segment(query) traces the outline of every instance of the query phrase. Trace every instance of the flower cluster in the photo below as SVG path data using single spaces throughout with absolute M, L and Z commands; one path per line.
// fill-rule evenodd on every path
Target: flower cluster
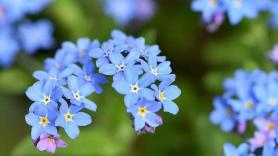
M 54 41 L 52 36 L 53 30 L 52 26 L 50 22 L 46 20 L 41 20 L 34 22 L 29 21 L 31 20 L 26 19 L 26 16 L 32 14 L 36 14 L 38 13 L 49 4 L 53 0 L 19 0 L 21 1 L 15 0 L 0 0 L 0 66 L 5 67 L 10 66 L 13 62 L 15 55 L 20 51 L 25 51 L 30 54 L 34 53 L 41 48 L 46 49 L 52 46 Z
M 119 25 L 127 25 L 130 21 L 135 20 L 145 21 L 152 17 L 154 15 L 155 9 L 155 2 L 152 0 L 104 0 L 104 9 L 106 13 L 107 14 L 113 17 L 115 20 Z
M 157 113 L 163 108 L 164 112 L 177 113 L 179 109 L 177 105 L 173 102 L 181 93 L 180 89 L 171 83 L 175 81 L 175 76 L 172 72 L 169 61 L 166 61 L 166 56 L 159 56 L 160 51 L 158 45 L 146 45 L 144 39 L 127 36 L 121 32 L 116 30 L 112 32 L 112 38 L 101 44 L 96 40 L 92 41 L 86 38 L 79 39 L 76 44 L 69 42 L 64 42 L 61 49 L 58 50 L 54 58 L 45 59 L 45 70 L 41 71 L 36 71 L 33 75 L 38 81 L 26 91 L 26 94 L 33 103 L 30 107 L 29 112 L 26 116 L 26 121 L 32 128 L 31 136 L 36 145 L 39 150 L 45 150 L 49 152 L 54 152 L 56 147 L 65 147 L 66 145 L 60 138 L 58 130 L 63 129 L 70 138 L 75 139 L 79 134 L 79 126 L 88 126 L 92 121 L 90 115 L 81 111 L 85 109 L 96 111 L 97 105 L 88 98 L 94 92 L 98 94 L 102 93 L 101 85 L 107 82 L 105 75 L 113 76 L 113 80 L 112 87 L 119 93 L 124 95 L 124 102 L 128 113 L 132 114 L 132 120 L 136 133 L 149 132 L 154 132 L 155 128 L 162 125 L 162 119 Z M 97 66 L 99 73 L 94 70 Z
M 271 27 L 277 27 L 278 25 L 278 2 L 275 0 L 193 0 L 192 5 L 192 10 L 198 12 L 202 12 L 202 18 L 204 22 L 210 25 L 214 25 L 214 29 L 213 30 L 218 27 L 222 23 L 223 19 L 219 22 L 219 15 L 224 16 L 225 13 L 227 13 L 228 18 L 231 24 L 234 25 L 238 24 L 244 17 L 252 19 L 258 16 L 260 12 L 264 11 L 272 14 L 272 18 L 270 19 L 269 23 Z
M 214 103 L 215 110 L 211 113 L 210 118 L 213 124 L 220 125 L 223 131 L 228 132 L 236 132 L 240 134 L 244 134 L 247 128 L 248 122 L 252 122 L 255 128 L 254 137 L 248 140 L 247 143 L 242 144 L 238 149 L 228 143 L 224 145 L 225 156 L 243 155 L 247 155 L 248 152 L 254 155 L 272 156 L 277 154 L 268 154 L 278 152 L 278 141 L 276 136 L 278 128 L 278 72 L 265 73 L 259 70 L 256 70 L 250 73 L 243 70 L 238 70 L 233 78 L 228 78 L 224 83 L 225 91 L 223 95 L 215 98 Z

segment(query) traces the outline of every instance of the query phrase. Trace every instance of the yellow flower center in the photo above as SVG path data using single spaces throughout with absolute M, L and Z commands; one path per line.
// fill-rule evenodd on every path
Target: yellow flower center
M 276 106 L 278 103 L 278 102 L 277 98 L 272 97 L 268 99 L 268 103 L 273 106 Z
M 158 75 L 157 68 L 151 68 L 151 73 L 156 76 Z
M 159 100 L 162 101 L 164 101 L 166 98 L 164 94 L 164 92 L 159 91 L 159 95 L 157 96 L 159 96 Z
M 217 4 L 218 0 L 210 0 L 211 7 L 212 5 L 213 7 Z
M 51 137 L 48 137 L 48 142 L 53 143 L 55 143 L 55 138 Z
M 68 112 L 68 113 L 65 114 L 64 117 L 67 122 L 71 121 L 72 122 L 73 121 L 73 117 L 74 115 Z
M 275 129 L 276 126 L 272 123 L 270 123 L 267 127 L 268 130 L 271 130 Z
M 148 112 L 146 108 L 146 107 L 139 107 L 138 112 L 139 115 L 143 116 Z
M 254 107 L 254 105 L 252 101 L 248 101 L 245 106 L 246 106 L 247 109 L 253 109 Z
M 46 116 L 44 117 L 40 117 L 40 121 L 39 124 L 45 127 L 49 122 L 48 118 Z

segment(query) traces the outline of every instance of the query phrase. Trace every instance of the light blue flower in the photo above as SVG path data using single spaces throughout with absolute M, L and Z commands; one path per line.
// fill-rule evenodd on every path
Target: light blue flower
M 70 76 L 68 79 L 68 88 L 64 87 L 63 90 L 64 96 L 71 101 L 71 103 L 76 105 L 83 106 L 88 109 L 95 112 L 97 107 L 96 104 L 88 99 L 87 96 L 91 95 L 94 91 L 94 87 L 90 84 L 89 83 L 83 84 L 80 82 L 76 76 Z
M 49 82 L 51 81 L 42 82 L 44 81 L 40 81 L 38 82 L 37 82 L 33 85 L 27 89 L 26 94 L 28 98 L 34 102 L 31 106 L 30 109 L 30 111 L 34 111 L 38 109 L 42 109 L 47 108 L 47 110 L 52 111 L 54 111 L 54 114 L 57 107 L 57 102 L 60 97 L 61 99 L 62 93 L 61 88 L 54 86 Z
M 41 20 L 36 22 L 35 23 L 27 21 L 21 24 L 18 29 L 18 33 L 20 41 L 22 44 L 24 50 L 28 53 L 32 54 L 36 52 L 40 49 L 48 49 L 52 47 L 54 43 L 53 34 L 53 29 L 52 25 L 49 21 L 45 20 Z
M 213 105 L 214 103 L 214 110 L 210 115 L 210 119 L 212 123 L 216 125 L 220 125 L 222 130 L 226 132 L 230 132 L 231 131 L 235 128 L 236 124 L 236 118 L 234 113 L 232 109 L 226 102 L 224 98 L 220 97 L 216 97 L 214 100 Z
M 68 108 L 68 104 L 64 100 L 60 100 L 61 104 L 60 110 L 60 114 L 55 122 L 55 125 L 61 127 L 62 127 L 66 130 L 65 131 L 70 138 L 74 139 L 79 136 L 80 131 L 78 126 L 86 126 L 90 124 L 91 124 L 92 121 L 91 116 L 83 112 L 79 112 L 79 109 L 73 106 L 72 106 Z
M 16 55 L 19 49 L 19 46 L 17 42 L 12 36 L 12 32 L 7 28 L 1 28 L 0 33 L 0 66 L 7 67 L 11 66 L 14 60 L 15 55 Z
M 152 101 L 154 102 L 147 101 L 144 99 L 140 99 L 137 103 L 128 107 L 128 112 L 132 113 L 132 114 L 134 118 L 134 127 L 137 132 L 144 128 L 146 125 L 150 126 L 154 128 L 157 127 L 162 124 L 162 120 L 161 119 L 156 113 L 157 112 L 161 109 L 161 103 Z
M 168 112 L 174 114 L 175 116 L 179 110 L 179 109 L 176 103 L 172 101 L 179 97 L 181 93 L 181 91 L 177 86 L 173 85 L 169 85 L 169 82 L 166 81 L 162 82 L 161 82 L 159 86 L 153 85 L 151 86 L 155 93 L 156 99 L 162 103 L 164 112 Z
M 193 11 L 202 12 L 202 17 L 205 22 L 209 22 L 213 20 L 214 15 L 223 11 L 223 0 L 193 0 L 191 7 Z
M 150 89 L 146 87 L 149 86 L 151 82 L 149 80 L 149 82 L 142 79 L 138 79 L 138 75 L 133 73 L 129 70 L 125 72 L 125 76 L 126 80 L 122 80 L 114 81 L 112 85 L 116 90 L 119 93 L 125 95 L 125 96 L 124 100 L 127 107 L 128 107 L 131 105 L 136 103 L 139 99 L 140 98 L 144 98 L 149 101 L 153 101 L 155 99 L 154 96 L 154 92 Z
M 74 64 L 72 65 L 70 65 L 70 67 L 74 72 L 76 76 L 80 79 L 81 83 L 88 83 L 92 85 L 96 93 L 101 94 L 103 90 L 101 86 L 99 85 L 104 84 L 107 82 L 107 81 L 104 75 L 96 73 L 95 72 L 95 65 L 91 62 L 89 61 L 83 65 L 82 69 L 78 66 Z
M 250 18 L 254 18 L 258 16 L 259 11 L 256 5 L 253 0 L 224 0 L 226 9 L 227 9 L 227 13 L 229 18 L 230 23 L 233 25 L 234 25 L 238 24 L 241 20 L 241 19 L 245 17 Z
M 31 135 L 33 140 L 35 140 L 43 133 L 47 133 L 53 135 L 57 135 L 57 129 L 54 125 L 54 121 L 53 121 L 48 118 L 48 114 L 44 111 L 40 111 L 42 112 L 37 112 L 36 114 L 32 112 L 31 112 L 25 116 L 26 123 L 33 127 L 32 128 Z
M 225 143 L 227 144 L 224 144 L 224 156 L 256 156 L 253 154 L 248 154 L 249 148 L 248 144 L 242 144 L 237 148 L 233 145 L 229 143 Z

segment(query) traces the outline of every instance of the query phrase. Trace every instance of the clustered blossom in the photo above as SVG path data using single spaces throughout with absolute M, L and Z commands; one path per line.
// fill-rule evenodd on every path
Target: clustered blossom
M 244 156 L 274 156 L 278 154 L 278 144 L 277 140 L 278 120 L 278 72 L 275 71 L 268 73 L 263 72 L 259 70 L 256 70 L 252 72 L 247 72 L 243 70 L 237 70 L 234 77 L 226 79 L 224 83 L 225 92 L 220 96 L 216 97 L 214 101 L 214 111 L 210 114 L 210 119 L 213 124 L 220 126 L 223 131 L 228 132 L 235 132 L 243 135 L 248 127 L 250 121 L 253 124 L 255 128 L 254 136 L 241 145 L 237 148 L 230 144 L 225 144 L 224 147 L 225 156 L 233 156 L 237 155 Z
M 268 12 L 272 15 L 269 21 L 269 25 L 272 27 L 278 27 L 278 2 L 275 0 L 193 0 L 192 5 L 192 10 L 197 12 L 201 12 L 203 21 L 210 26 L 207 28 L 211 31 L 215 31 L 222 23 L 224 19 L 223 17 L 219 22 L 219 17 L 220 15 L 224 17 L 224 14 L 227 14 L 229 22 L 233 25 L 235 25 L 239 23 L 243 18 L 247 18 L 252 19 L 256 17 L 262 12 Z
M 107 14 L 113 17 L 117 23 L 117 24 L 121 25 L 125 25 L 129 24 L 130 21 L 135 20 L 145 21 L 149 19 L 154 15 L 156 6 L 154 0 L 104 0 L 104 9 L 106 13 Z
M 27 53 L 31 54 L 35 53 L 38 49 L 46 49 L 50 48 L 53 44 L 54 40 L 52 36 L 53 30 L 52 25 L 49 21 L 44 19 L 34 22 L 30 21 L 27 17 L 28 15 L 37 14 L 45 8 L 53 0 L 0 0 L 0 67 L 6 67 L 11 66 L 17 53 L 20 51 L 24 51 Z
M 126 35 L 118 30 L 112 31 L 112 38 L 105 42 L 101 43 L 96 40 L 91 41 L 89 38 L 79 38 L 76 44 L 69 42 L 64 42 L 61 49 L 57 50 L 55 57 L 46 59 L 44 70 L 34 72 L 33 76 L 39 81 L 27 89 L 26 94 L 33 103 L 29 109 L 29 113 L 25 116 L 26 121 L 32 128 L 31 136 L 36 145 L 39 150 L 51 152 L 55 152 L 56 147 L 64 147 L 67 145 L 60 138 L 59 131 L 63 129 L 70 138 L 74 139 L 80 135 L 79 127 L 88 125 L 92 123 L 91 116 L 81 111 L 85 109 L 96 112 L 97 106 L 89 97 L 93 92 L 99 94 L 103 92 L 101 85 L 107 82 L 105 75 L 113 77 L 112 87 L 119 93 L 124 95 L 124 101 L 127 111 L 132 117 L 133 127 L 138 134 L 146 132 L 153 133 L 156 127 L 162 125 L 162 117 L 157 113 L 162 109 L 166 112 L 176 115 L 179 109 L 177 105 L 173 102 L 181 93 L 180 89 L 176 86 L 171 84 L 175 81 L 175 76 L 172 72 L 169 61 L 167 61 L 165 56 L 159 56 L 160 50 L 157 45 L 146 45 L 144 38 L 136 38 Z

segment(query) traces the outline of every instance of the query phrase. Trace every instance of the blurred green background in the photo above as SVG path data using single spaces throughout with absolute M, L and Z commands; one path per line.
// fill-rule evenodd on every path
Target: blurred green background
M 59 48 L 61 42 L 66 40 L 75 41 L 80 37 L 85 36 L 92 39 L 96 38 L 103 41 L 108 39 L 113 29 L 120 29 L 129 34 L 136 36 L 145 36 L 148 44 L 159 44 L 163 54 L 172 62 L 173 72 L 177 74 L 177 84 L 182 90 L 182 96 L 177 101 L 181 111 L 175 116 L 165 113 L 161 113 L 164 120 L 164 125 L 158 128 L 155 134 L 148 134 L 137 136 L 133 130 L 123 103 L 123 97 L 115 92 L 109 84 L 105 85 L 105 92 L 99 96 L 91 96 L 98 105 L 98 112 L 92 113 L 94 124 L 81 129 L 81 136 L 74 141 L 64 137 L 69 145 L 67 149 L 59 149 L 56 155 L 162 155 L 215 156 L 221 154 L 223 142 L 230 141 L 236 143 L 241 139 L 232 134 L 224 134 L 219 127 L 213 125 L 209 122 L 208 117 L 213 108 L 211 102 L 214 95 L 222 93 L 222 82 L 226 76 L 231 76 L 236 69 L 241 68 L 249 70 L 260 68 L 267 71 L 274 69 L 273 65 L 267 58 L 267 53 L 278 40 L 278 31 L 270 30 L 266 25 L 267 15 L 262 15 L 254 20 L 243 20 L 238 26 L 232 27 L 226 22 L 216 33 L 208 33 L 202 25 L 198 14 L 190 11 L 190 0 L 156 0 L 158 7 L 156 14 L 150 21 L 137 28 L 126 28 L 117 26 L 112 18 L 104 14 L 99 0 L 57 0 L 38 16 L 50 19 L 55 26 L 56 48 L 50 51 L 41 52 L 30 58 L 23 55 L 18 56 L 16 63 L 11 69 L 0 69 L 0 155 L 30 156 L 35 155 L 48 155 L 38 151 L 33 147 L 30 137 L 30 127 L 25 124 L 24 116 L 31 103 L 26 97 L 24 93 L 27 87 L 36 81 L 30 76 L 34 70 L 42 68 L 44 58 L 54 55 L 55 49 Z

